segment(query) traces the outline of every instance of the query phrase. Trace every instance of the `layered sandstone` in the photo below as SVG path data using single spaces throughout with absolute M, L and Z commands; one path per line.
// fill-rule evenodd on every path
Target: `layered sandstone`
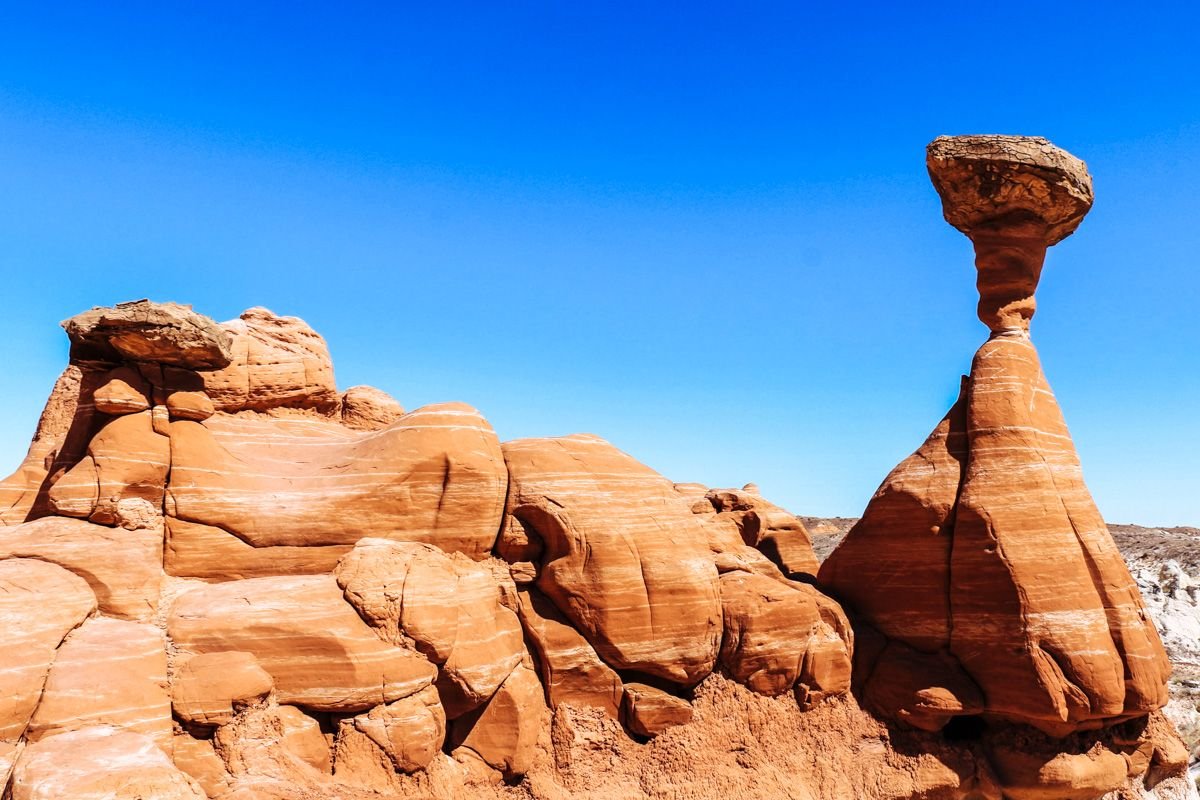
M 949 219 L 975 241 L 982 316 L 995 333 L 977 355 L 958 402 L 921 448 L 892 472 L 839 550 L 819 569 L 808 528 L 749 483 L 739 490 L 673 483 L 599 437 L 582 435 L 503 442 L 473 407 L 447 402 L 410 411 L 371 386 L 338 391 L 327 343 L 303 321 L 256 308 L 221 326 L 185 306 L 141 302 L 90 311 L 64 324 L 72 340 L 71 363 L 54 388 L 24 463 L 0 485 L 0 615 L 9 630 L 0 661 L 0 789 L 6 797 L 209 798 L 224 800 L 343 798 L 742 798 L 992 800 L 1019 798 L 1186 797 L 1185 751 L 1159 711 L 1167 662 L 1084 485 L 1069 437 L 1026 332 L 1044 248 L 1072 232 L 1091 200 L 1084 166 L 1042 140 L 973 137 L 934 142 L 928 162 Z
M 1167 659 L 1135 586 L 1083 482 L 1080 463 L 1027 331 L 1046 248 L 1072 233 L 1091 205 L 1091 181 L 1082 163 L 1043 140 L 1014 137 L 939 138 L 929 148 L 928 168 L 944 204 L 946 219 L 968 235 L 975 245 L 980 297 L 979 316 L 993 331 L 976 355 L 959 400 L 924 444 L 885 479 L 863 516 L 821 568 L 819 579 L 857 618 L 883 637 L 863 669 L 865 694 L 880 711 L 935 730 L 960 714 L 1024 723 L 1058 735 L 1142 717 L 1166 704 Z

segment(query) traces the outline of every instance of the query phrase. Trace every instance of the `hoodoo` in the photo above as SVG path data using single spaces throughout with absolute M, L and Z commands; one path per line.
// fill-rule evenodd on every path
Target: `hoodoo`
M 868 634 L 860 638 L 860 688 L 874 711 L 935 731 L 960 714 L 1025 724 L 1056 736 L 1142 718 L 1166 703 L 1169 663 L 1135 585 L 1083 481 L 1079 460 L 1028 333 L 1046 250 L 1072 233 L 1092 205 L 1092 182 L 1084 163 L 1043 139 L 1007 136 L 938 137 L 928 148 L 927 168 L 943 203 L 945 219 L 973 240 L 976 256 L 980 316 L 991 336 L 976 354 L 957 403 L 920 448 L 887 476 L 860 520 L 820 569 L 820 580 Z
M 919 450 L 890 474 L 842 545 L 820 567 L 804 524 L 748 484 L 739 490 L 675 483 L 590 434 L 501 442 L 481 413 L 459 402 L 406 410 L 386 393 L 363 385 L 339 393 L 327 343 L 303 321 L 257 308 L 221 325 L 186 306 L 142 301 L 88 311 L 64 323 L 73 346 L 20 469 L 0 483 L 0 688 L 0 794 L 6 799 L 174 798 L 236 800 L 517 798 L 823 800 L 1079 800 L 1187 797 L 1186 751 L 1161 713 L 1169 664 L 1135 587 L 1084 485 L 1074 449 L 1027 332 L 1046 248 L 1072 233 L 1092 203 L 1085 165 L 1041 139 L 960 136 L 932 143 L 928 165 L 949 220 L 976 244 L 981 317 L 993 333 L 977 354 L 959 400 Z

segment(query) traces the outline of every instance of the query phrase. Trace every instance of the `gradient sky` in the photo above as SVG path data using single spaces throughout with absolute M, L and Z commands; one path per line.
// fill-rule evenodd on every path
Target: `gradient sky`
M 986 330 L 976 318 L 971 244 L 944 222 L 924 168 L 924 145 L 938 134 L 997 132 L 1044 135 L 1089 162 L 1098 202 L 1076 235 L 1049 251 L 1032 332 L 1070 426 L 1091 488 L 1109 522 L 1200 525 L 1200 341 L 1196 321 L 1200 241 L 1200 15 L 1193 4 L 1103 12 L 1107 4 L 866 5 L 721 3 L 255 4 L 124 3 L 0 9 L 0 341 L 5 342 L 0 414 L 0 464 L 17 465 L 67 349 L 57 322 L 91 306 L 144 297 L 185 302 L 222 321 L 255 304 L 305 318 L 329 340 L 340 386 L 369 383 L 390 391 L 407 407 L 458 399 L 480 407 L 503 438 L 597 432 L 675 480 L 728 486 L 757 481 L 766 496 L 800 514 L 857 515 L 887 472 L 922 441 L 945 411 Z

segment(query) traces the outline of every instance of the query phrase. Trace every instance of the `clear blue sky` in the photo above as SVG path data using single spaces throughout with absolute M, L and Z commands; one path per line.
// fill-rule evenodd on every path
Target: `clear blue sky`
M 330 341 L 340 385 L 377 384 L 409 406 L 459 399 L 480 407 L 504 438 L 594 431 L 673 478 L 728 486 L 756 480 L 769 497 L 799 513 L 856 516 L 887 471 L 917 446 L 946 409 L 986 330 L 977 320 L 970 242 L 945 224 L 924 170 L 924 145 L 938 134 L 1001 132 L 1045 135 L 1089 162 L 1099 199 L 1078 234 L 1050 251 L 1033 331 L 1102 510 L 1111 522 L 1200 525 L 1200 343 L 1196 323 L 1200 242 L 1200 15 L 1188 5 L 1064 4 L 853 5 L 782 3 L 193 4 L 127 2 L 0 9 L 0 331 L 5 361 L 0 398 L 0 463 L 16 466 L 67 348 L 57 322 L 90 306 L 143 297 L 186 302 L 220 320 L 256 304 L 305 318 Z

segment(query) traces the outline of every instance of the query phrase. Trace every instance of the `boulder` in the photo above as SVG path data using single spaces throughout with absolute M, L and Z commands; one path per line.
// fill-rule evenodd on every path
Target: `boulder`
M 212 320 L 183 305 L 141 300 L 118 304 L 114 307 L 97 307 L 62 322 L 71 343 L 72 360 L 86 360 L 151 362 L 200 370 L 219 369 L 230 364 L 233 351 L 231 337 Z
M 1005 797 L 1014 800 L 1093 800 L 1109 792 L 1114 792 L 1126 785 L 1127 769 L 1125 758 L 1101 746 L 1084 753 L 1058 752 L 1031 752 L 1024 748 L 1005 745 L 992 745 L 989 753 L 990 761 L 1003 788 Z
M 462 552 L 474 558 L 487 557 L 499 531 L 507 480 L 498 440 L 488 423 L 473 409 L 460 403 L 419 408 L 383 430 L 356 432 L 337 423 L 309 417 L 278 419 L 266 417 L 217 415 L 202 423 L 183 421 L 171 423 L 172 472 L 166 513 L 175 519 L 220 529 L 254 548 L 348 546 L 367 536 L 381 536 L 402 541 L 426 541 L 448 552 Z M 216 573 L 223 568 L 219 556 L 209 569 Z M 266 550 L 263 565 L 270 565 L 272 551 Z
M 433 683 L 437 669 L 417 652 L 383 643 L 342 598 L 342 592 L 331 575 L 259 578 L 208 585 L 188 591 L 176 600 L 167 622 L 167 631 L 179 651 L 190 654 L 239 651 L 253 654 L 263 669 L 273 678 L 279 702 L 322 711 L 357 712 L 406 697 Z
M 658 688 L 638 683 L 626 683 L 623 692 L 622 717 L 627 728 L 636 735 L 649 738 L 653 738 L 669 728 L 688 723 L 692 720 L 693 712 L 691 704 Z
M 755 491 L 728 489 L 712 489 L 705 495 L 720 519 L 732 521 L 744 543 L 761 551 L 789 577 L 804 575 L 815 576 L 819 565 L 812 548 L 811 538 L 800 519 L 783 509 L 765 500 Z
M 105 414 L 117 416 L 145 411 L 151 407 L 147 394 L 149 387 L 137 371 L 129 367 L 120 367 L 107 374 L 104 384 L 97 389 L 93 396 L 93 402 L 96 410 Z
M 203 726 L 218 726 L 230 723 L 237 708 L 265 699 L 273 689 L 273 680 L 250 652 L 225 651 L 198 654 L 187 659 L 177 670 L 171 683 L 171 696 L 172 708 L 176 716 L 183 721 Z
M 965 136 L 940 136 L 928 146 L 926 163 L 932 182 L 942 201 L 946 221 L 970 237 L 999 219 L 1029 216 L 1041 219 L 1047 227 L 1047 244 L 1053 244 L 1071 235 L 1091 208 L 1094 197 L 1092 182 L 1085 163 L 1042 137 L 994 135 L 969 135 Z
M 330 773 L 331 769 L 330 746 L 317 721 L 295 706 L 283 705 L 263 711 L 263 716 L 277 720 L 280 732 L 279 741 L 284 749 L 320 773 Z
M 736 571 L 722 574 L 720 580 L 725 632 L 721 648 L 720 663 L 730 677 L 760 694 L 775 695 L 791 690 L 804 671 L 812 683 L 805 690 L 824 694 L 840 694 L 849 689 L 851 665 L 848 635 L 849 625 L 840 619 L 832 626 L 826 617 L 841 615 L 837 606 L 807 584 L 789 584 L 757 574 Z
M 166 643 L 161 630 L 149 624 L 98 617 L 87 621 L 65 641 L 59 649 L 46 681 L 41 700 L 26 730 L 26 740 L 34 741 L 96 726 L 105 726 L 144 735 L 169 752 L 172 733 L 171 706 L 167 686 L 167 664 Z
M 410 644 L 441 667 L 438 684 L 448 716 L 455 718 L 490 698 L 521 660 L 525 650 L 521 627 L 516 614 L 502 604 L 500 589 L 492 571 L 460 554 L 449 556 L 429 544 L 365 538 L 339 564 L 334 573 L 348 600 L 384 640 L 400 646 Z
M 170 419 L 179 420 L 187 420 L 201 422 L 214 415 L 215 409 L 213 402 L 205 393 L 198 391 L 176 391 L 168 395 L 166 399 L 166 406 Z
M 93 726 L 56 735 L 28 745 L 16 763 L 10 788 L 12 800 L 146 800 L 206 800 L 206 795 L 197 782 L 175 767 L 168 755 L 149 736 L 105 726 Z
M 515 779 L 525 774 L 532 766 L 538 738 L 549 717 L 541 685 L 532 667 L 523 665 L 516 668 L 486 705 L 454 722 L 452 728 L 452 740 L 454 744 L 470 750 L 493 768 L 503 773 L 506 778 Z
M 223 368 L 203 374 L 204 390 L 219 411 L 231 413 L 247 410 L 263 412 L 278 408 L 305 408 L 328 414 L 339 409 L 341 399 L 335 384 L 332 361 L 325 340 L 302 320 L 295 317 L 279 316 L 264 308 L 253 308 L 244 312 L 238 319 L 223 323 L 220 327 L 231 342 L 229 360 Z
M 151 620 L 157 610 L 162 574 L 162 533 L 159 527 L 141 528 L 133 530 L 116 529 L 76 519 L 61 517 L 46 517 L 22 524 L 0 528 L 0 558 L 32 558 L 57 564 L 83 578 L 92 589 L 101 612 L 117 618 L 142 622 Z
M 397 770 L 409 773 L 425 768 L 440 751 L 446 735 L 446 718 L 436 688 L 430 687 L 409 697 L 377 707 L 366 714 L 355 717 L 349 722 L 355 729 L 366 736 L 385 753 Z
M 618 674 L 602 661 L 585 638 L 544 594 L 535 588 L 530 587 L 519 592 L 521 623 L 532 648 L 547 701 L 552 710 L 565 703 L 575 706 L 600 708 L 612 718 L 617 719 L 622 697 L 622 683 Z
M 63 516 L 85 518 L 100 524 L 113 525 L 122 524 L 125 518 L 121 508 L 121 502 L 134 499 L 144 500 L 155 509 L 162 509 L 168 472 L 171 467 L 170 440 L 154 430 L 153 412 L 147 411 L 112 418 L 89 441 L 85 457 L 66 472 L 50 489 L 49 496 L 54 512 Z
M 96 598 L 83 579 L 54 564 L 32 559 L 0 559 L 0 624 L 4 632 L 4 647 L 0 649 L 0 696 L 5 700 L 0 706 L 0 742 L 16 742 L 23 734 L 38 703 L 56 650 L 66 636 L 96 610 Z
M 713 669 L 720 640 L 721 612 L 716 570 L 706 545 L 704 529 L 671 482 L 597 437 L 581 435 L 550 439 L 531 439 L 504 443 L 504 453 L 510 476 L 508 512 L 537 534 L 545 546 L 537 585 L 587 638 L 603 660 L 614 668 L 640 671 L 682 684 L 697 683 Z
M 341 397 L 340 417 L 342 424 L 358 430 L 371 431 L 386 427 L 401 418 L 405 413 L 403 407 L 392 397 L 382 390 L 369 386 L 355 386 L 347 390 Z

